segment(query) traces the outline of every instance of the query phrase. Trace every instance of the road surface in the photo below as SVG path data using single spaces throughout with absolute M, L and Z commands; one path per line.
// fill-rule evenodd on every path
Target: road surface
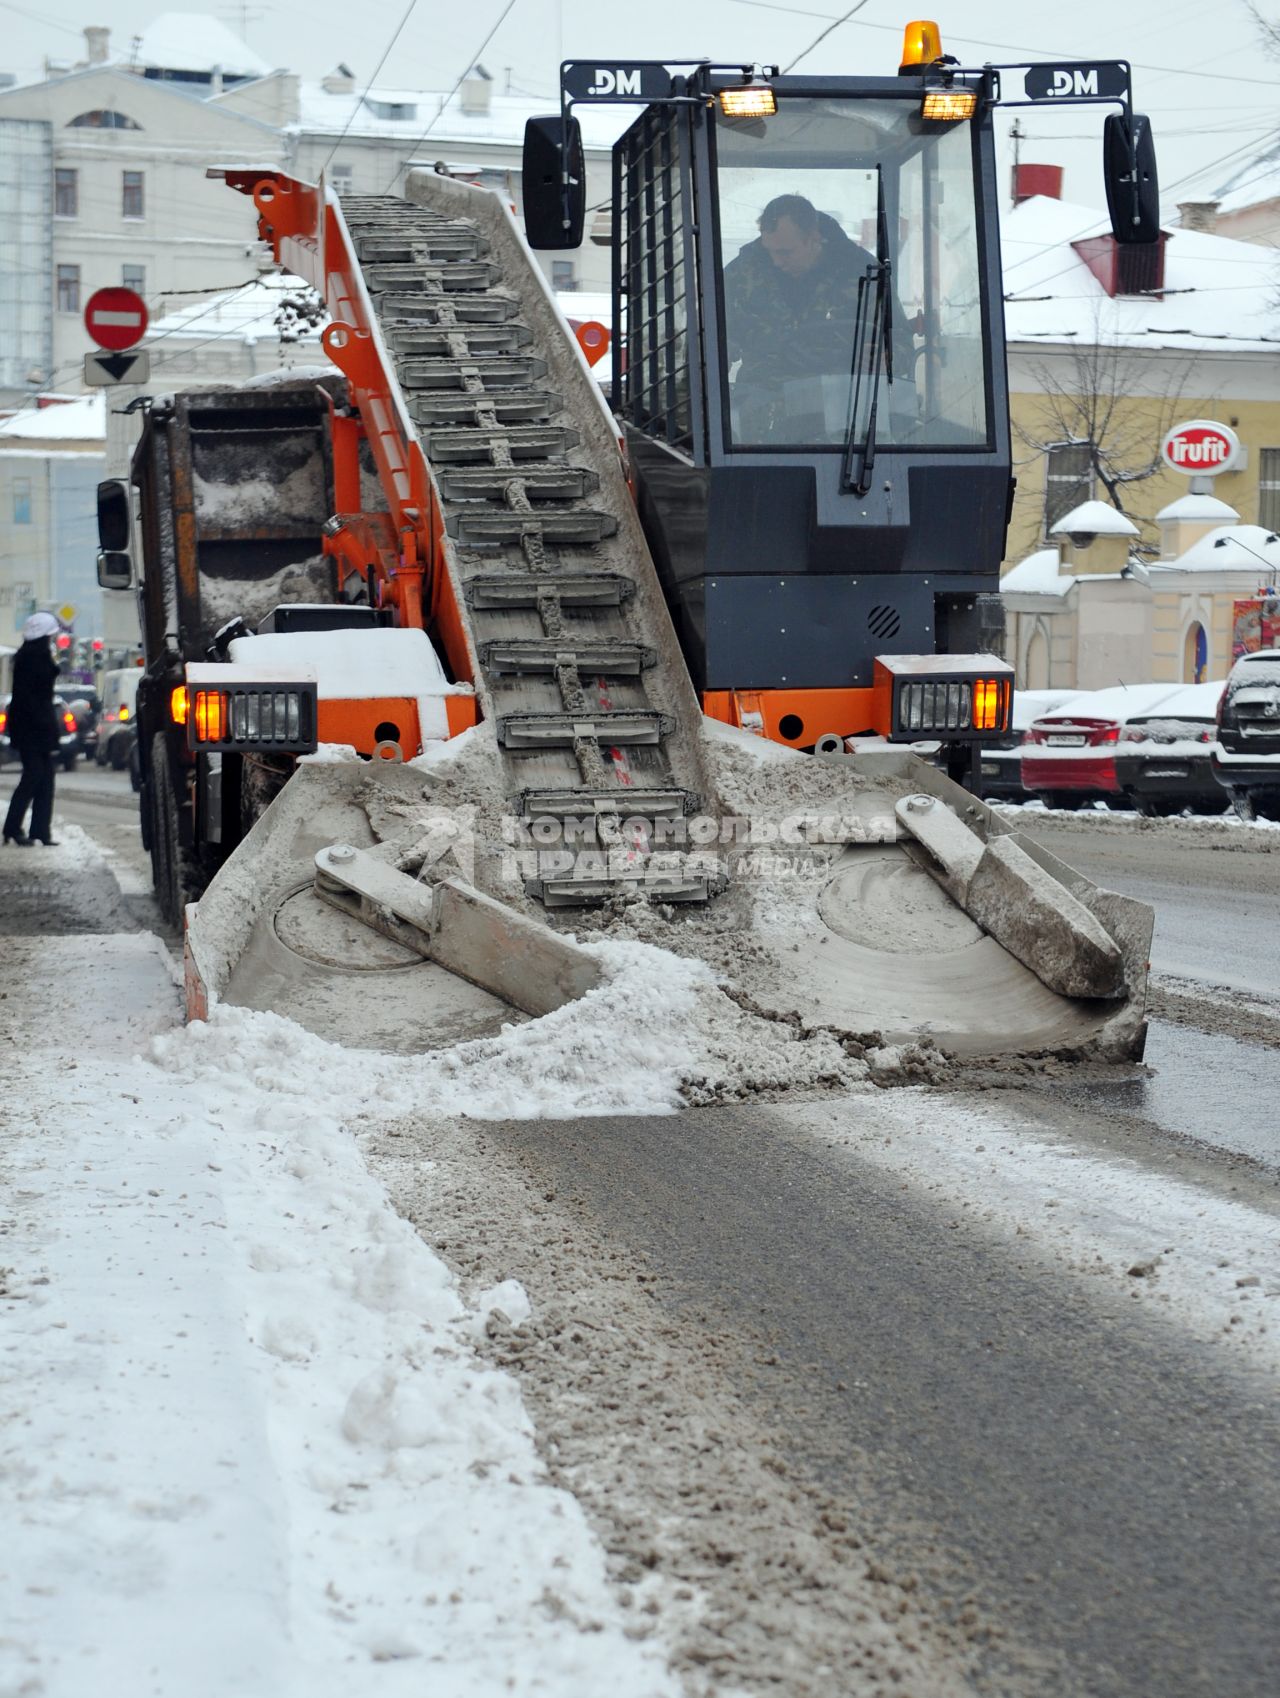
M 663 1118 L 483 1123 L 411 1115 L 367 1128 L 368 1162 L 424 1236 L 474 1285 L 520 1279 L 535 1313 L 524 1328 L 491 1327 L 488 1349 L 520 1376 L 548 1469 L 577 1492 L 604 1538 L 619 1589 L 662 1569 L 698 1607 L 672 1628 L 689 1691 L 964 1692 L 1025 1698 L 1271 1698 L 1280 1661 L 1280 1430 L 1275 1393 L 1280 1366 L 1280 1121 L 1273 1108 L 1280 1057 L 1280 967 L 1266 937 L 1266 894 L 1280 862 L 1269 833 L 1225 852 L 1172 825 L 1131 833 L 1081 822 L 1034 821 L 1049 847 L 1097 879 L 1156 904 L 1155 1005 L 1148 1069 L 1086 1077 L 1067 1069 L 948 1086 L 719 1107 Z M 83 770 L 59 781 L 57 809 L 107 851 L 115 878 L 61 894 L 41 885 L 33 854 L 33 897 L 4 918 L 4 931 L 155 928 L 126 779 Z

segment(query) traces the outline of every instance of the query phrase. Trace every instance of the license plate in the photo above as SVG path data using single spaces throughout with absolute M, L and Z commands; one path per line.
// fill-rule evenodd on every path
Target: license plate
M 1057 735 L 1051 734 L 1046 737 L 1046 744 L 1050 746 L 1063 746 L 1080 747 L 1085 744 L 1085 735 Z
M 1189 777 L 1189 769 L 1185 767 L 1169 767 L 1165 768 L 1148 768 L 1145 775 L 1148 779 L 1181 779 Z
M 995 763 L 983 763 L 981 767 L 981 774 L 984 776 L 998 776 L 1000 768 Z

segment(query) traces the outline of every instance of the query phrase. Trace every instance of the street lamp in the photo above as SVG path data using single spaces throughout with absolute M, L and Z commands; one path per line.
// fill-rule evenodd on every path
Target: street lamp
M 1217 539 L 1214 543 L 1214 548 L 1225 548 L 1229 542 L 1234 544 L 1257 559 L 1270 570 L 1275 567 L 1276 562 L 1269 560 L 1234 536 L 1225 536 Z M 1280 541 L 1280 537 L 1271 532 L 1263 540 L 1263 547 Z

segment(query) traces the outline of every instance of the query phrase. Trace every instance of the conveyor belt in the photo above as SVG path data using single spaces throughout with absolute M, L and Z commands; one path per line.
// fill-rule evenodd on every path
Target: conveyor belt
M 645 628 L 658 617 L 653 596 L 636 594 L 635 565 L 615 511 L 596 499 L 606 476 L 616 487 L 618 467 L 595 464 L 582 432 L 546 380 L 557 350 L 541 349 L 521 307 L 520 289 L 538 285 L 527 275 L 505 275 L 501 259 L 475 224 L 400 198 L 347 196 L 342 209 L 403 395 L 438 483 L 469 628 L 514 803 L 529 821 L 579 816 L 592 821 L 601 845 L 626 842 L 626 865 L 616 876 L 533 880 L 530 890 L 550 906 L 599 901 L 630 885 L 664 901 L 706 901 L 718 881 L 663 854 L 661 876 L 650 866 L 644 821 L 688 814 L 703 806 L 696 772 L 672 750 L 676 702 L 659 699 L 672 678 L 669 633 Z

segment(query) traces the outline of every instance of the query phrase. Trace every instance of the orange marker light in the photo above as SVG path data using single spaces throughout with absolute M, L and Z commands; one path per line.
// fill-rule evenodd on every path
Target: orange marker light
M 195 693 L 194 708 L 194 720 L 197 740 L 203 742 L 219 742 L 226 736 L 226 698 L 223 692 L 200 690 Z
M 908 23 L 905 30 L 901 64 L 902 70 L 930 65 L 942 57 L 943 53 L 939 27 L 936 22 L 925 20 L 916 20 Z
M 181 726 L 188 722 L 189 706 L 189 699 L 185 685 L 173 688 L 170 697 L 170 714 L 173 724 Z

